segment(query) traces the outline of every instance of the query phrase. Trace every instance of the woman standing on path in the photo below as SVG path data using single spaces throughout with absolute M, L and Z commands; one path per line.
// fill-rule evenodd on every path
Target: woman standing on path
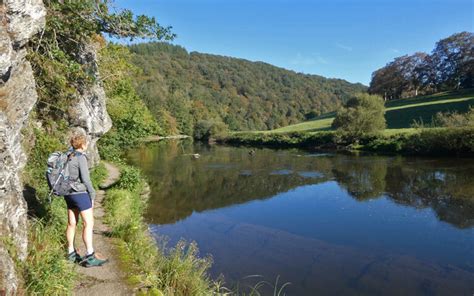
M 72 147 L 68 156 L 68 170 L 70 180 L 77 181 L 75 185 L 79 190 L 70 194 L 65 196 L 65 200 L 67 204 L 68 220 L 66 234 L 68 245 L 68 253 L 67 257 L 69 261 L 79 263 L 83 266 L 87 267 L 96 266 L 100 266 L 107 262 L 107 259 L 98 258 L 94 251 L 93 244 L 93 228 L 94 224 L 93 205 L 95 195 L 95 191 L 91 183 L 88 165 L 86 156 L 84 152 L 87 148 L 88 144 L 85 134 L 78 134 L 71 137 L 70 143 Z M 86 254 L 83 258 L 79 255 L 74 247 L 74 242 L 76 226 L 79 218 L 79 214 L 83 221 L 82 239 L 86 247 Z

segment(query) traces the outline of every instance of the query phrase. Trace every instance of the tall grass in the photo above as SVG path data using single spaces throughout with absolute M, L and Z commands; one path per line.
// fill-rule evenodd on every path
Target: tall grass
M 30 220 L 29 239 L 29 249 L 27 259 L 22 264 L 24 272 L 24 277 L 28 294 L 35 295 L 66 295 L 71 293 L 73 286 L 76 272 L 73 265 L 64 259 L 65 255 L 64 243 L 62 238 L 64 235 L 64 231 L 59 231 L 59 228 L 49 223 L 45 220 L 35 220 Z
M 33 133 L 36 140 L 35 146 L 31 148 L 27 165 L 24 171 L 23 178 L 26 190 L 25 196 L 27 201 L 29 214 L 28 240 L 28 253 L 25 262 L 17 262 L 25 281 L 26 292 L 31 295 L 62 295 L 71 294 L 77 275 L 73 264 L 68 262 L 65 257 L 67 253 L 65 231 L 67 223 L 67 207 L 63 197 L 53 197 L 50 204 L 47 197 L 49 190 L 44 174 L 46 167 L 46 159 L 51 152 L 59 150 L 64 151 L 66 147 L 61 142 L 59 136 L 51 135 L 39 129 L 34 129 Z M 106 172 L 104 165 L 99 165 L 91 171 L 91 178 L 95 187 L 105 178 Z
M 202 258 L 198 256 L 198 249 L 195 243 L 188 243 L 181 241 L 173 248 L 167 249 L 164 245 L 158 246 L 150 235 L 147 226 L 144 222 L 142 216 L 147 202 L 141 195 L 145 184 L 138 170 L 128 166 L 122 166 L 121 178 L 117 185 L 107 191 L 104 205 L 106 212 L 106 221 L 111 227 L 113 236 L 120 239 L 119 248 L 121 259 L 126 266 L 131 283 L 141 288 L 138 293 L 156 295 L 213 295 L 222 293 L 219 283 L 213 281 L 208 277 L 207 272 L 212 262 L 211 258 L 207 257 Z

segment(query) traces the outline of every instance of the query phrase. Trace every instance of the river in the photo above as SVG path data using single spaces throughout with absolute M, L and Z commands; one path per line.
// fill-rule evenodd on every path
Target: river
M 145 218 L 157 240 L 167 239 L 171 246 L 182 238 L 197 242 L 201 255 L 212 254 L 213 264 L 209 274 L 215 278 L 222 274 L 228 287 L 239 285 L 241 291 L 260 282 L 267 282 L 260 290 L 265 294 L 273 294 L 275 284 L 278 289 L 288 282 L 283 291 L 288 295 L 474 295 L 474 159 L 357 155 L 313 152 L 295 149 L 285 150 L 260 149 L 244 147 L 211 146 L 186 140 L 167 140 L 138 147 L 127 154 L 129 162 L 141 168 L 148 179 L 151 187 L 151 194 Z

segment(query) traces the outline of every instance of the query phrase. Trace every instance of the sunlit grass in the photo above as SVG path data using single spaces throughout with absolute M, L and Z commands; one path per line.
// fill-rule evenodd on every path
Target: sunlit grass
M 74 269 L 74 265 L 65 259 L 64 238 L 64 232 L 62 228 L 60 229 L 53 224 L 45 222 L 44 220 L 31 220 L 29 230 L 29 249 L 27 259 L 22 263 L 24 272 L 24 276 L 26 283 L 26 289 L 30 295 L 68 295 L 72 289 L 76 273 Z
M 445 92 L 427 96 L 423 96 L 406 99 L 393 100 L 386 103 L 386 116 L 388 129 L 385 134 L 393 134 L 399 132 L 414 132 L 410 127 L 414 120 L 430 121 L 432 116 L 439 112 L 451 111 L 456 110 L 460 112 L 468 111 L 469 106 L 474 106 L 474 89 L 457 92 Z M 253 131 L 257 133 L 279 133 L 303 131 L 312 132 L 331 130 L 331 125 L 335 115 L 335 111 L 330 113 L 324 114 L 313 120 L 287 126 L 267 131 Z
M 119 250 L 121 261 L 126 267 L 129 277 L 129 281 L 136 286 L 143 287 L 138 294 L 151 295 L 217 295 L 216 291 L 221 289 L 218 282 L 212 280 L 208 277 L 207 272 L 212 263 L 211 257 L 199 257 L 196 243 L 188 243 L 181 241 L 175 246 L 167 249 L 165 245 L 157 245 L 149 233 L 147 226 L 142 217 L 146 202 L 141 195 L 144 185 L 142 177 L 137 170 L 131 167 L 122 167 L 121 179 L 117 184 L 116 188 L 108 189 L 105 201 L 106 220 L 112 229 L 112 235 L 119 239 Z

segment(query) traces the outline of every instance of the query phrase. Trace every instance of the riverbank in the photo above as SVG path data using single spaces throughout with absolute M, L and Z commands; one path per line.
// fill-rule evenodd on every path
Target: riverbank
M 150 191 L 148 185 L 138 169 L 124 164 L 118 164 L 121 173 L 121 177 L 118 182 L 109 188 L 103 204 L 105 211 L 104 221 L 110 226 L 110 236 L 114 238 L 117 245 L 119 264 L 125 272 L 128 284 L 134 287 L 132 292 L 141 294 L 164 295 L 204 295 L 219 294 L 221 288 L 219 282 L 214 281 L 208 277 L 207 272 L 211 264 L 211 259 L 198 257 L 198 249 L 195 243 L 187 243 L 181 240 L 174 248 L 168 248 L 163 244 L 156 243 L 154 238 L 149 233 L 148 226 L 143 219 L 143 214 L 146 207 Z
M 150 136 L 140 139 L 140 142 L 144 142 L 145 143 L 150 142 L 154 142 L 159 141 L 165 139 L 183 139 L 190 138 L 190 136 L 186 135 L 179 135 L 165 136 L 153 135 L 155 136 Z
M 308 132 L 270 133 L 259 133 L 253 132 L 243 133 L 235 133 L 217 138 L 217 142 L 222 144 L 287 148 L 304 148 L 330 150 L 354 150 L 393 154 L 416 155 L 453 156 L 459 155 L 474 156 L 474 127 L 466 127 L 464 128 L 430 128 L 410 129 L 409 132 L 402 132 L 391 134 L 368 135 L 356 140 L 334 131 Z

